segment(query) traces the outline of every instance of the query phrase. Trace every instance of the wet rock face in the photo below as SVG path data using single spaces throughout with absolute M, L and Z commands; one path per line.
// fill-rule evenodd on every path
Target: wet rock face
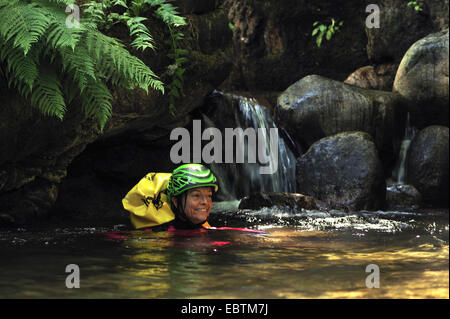
M 421 195 L 417 189 L 414 186 L 405 184 L 396 184 L 387 187 L 386 192 L 386 204 L 389 209 L 398 209 L 413 208 L 411 207 L 418 208 L 421 204 Z
M 300 194 L 292 193 L 258 192 L 260 193 L 254 193 L 242 199 L 239 205 L 238 209 L 250 209 L 257 210 L 263 207 L 274 207 L 272 206 L 295 208 L 296 210 L 307 209 L 307 210 L 318 209 L 318 207 L 314 198 Z
M 448 190 L 449 192 L 449 128 L 441 126 L 429 126 L 418 133 L 412 142 L 409 151 L 407 161 L 407 179 L 408 183 L 414 185 L 422 195 L 424 203 L 436 206 L 443 206 L 448 207 L 449 199 Z
M 426 0 L 426 8 L 432 22 L 433 28 L 435 30 L 443 30 L 449 27 L 449 0 Z
M 69 109 L 64 122 L 54 118 L 44 117 L 11 91 L 0 87 L 0 117 L 1 121 L 0 130 L 0 224 L 21 224 L 31 219 L 40 219 L 45 218 L 50 207 L 55 203 L 58 193 L 58 184 L 66 177 L 68 164 L 85 149 L 86 144 L 92 141 L 98 136 L 99 132 L 92 120 L 87 120 L 75 108 Z
M 366 5 L 371 1 L 358 1 L 336 0 L 332 2 L 328 0 L 308 1 L 288 0 L 267 1 L 251 0 L 225 0 L 223 6 L 228 14 L 228 18 L 234 29 L 233 33 L 234 53 L 234 68 L 232 74 L 231 85 L 233 90 L 270 90 L 281 91 L 297 80 L 309 74 L 319 74 L 340 80 L 344 80 L 346 76 L 361 65 L 366 65 L 368 61 L 365 49 L 366 41 L 364 26 Z M 345 22 L 343 29 L 335 34 L 330 41 L 323 41 L 322 47 L 318 48 L 311 34 L 314 22 L 318 21 L 327 25 L 331 23 L 330 16 Z
M 390 92 L 367 90 L 315 75 L 311 75 L 304 78 L 292 85 L 279 96 L 277 106 L 278 122 L 283 124 L 289 133 L 306 148 L 321 138 L 346 131 L 361 131 L 369 133 L 373 138 L 384 164 L 389 168 L 398 152 L 397 146 L 393 145 L 393 140 L 400 140 L 403 133 L 400 123 L 404 123 L 405 114 L 403 100 L 397 95 Z
M 439 31 L 440 29 L 434 29 L 432 20 L 427 5 L 426 12 L 417 13 L 412 6 L 408 6 L 408 1 L 398 0 L 382 0 L 376 2 L 380 10 L 379 16 L 380 18 L 380 28 L 366 28 L 367 38 L 367 54 L 370 60 L 377 63 L 389 61 L 398 63 L 402 58 L 407 49 L 416 41 L 434 31 Z
M 394 82 L 393 91 L 398 93 L 404 97 L 409 101 L 411 116 L 413 124 L 422 128 L 428 125 L 436 124 L 448 126 L 449 106 L 449 30 L 447 29 L 438 33 L 431 34 L 418 41 L 411 46 L 404 56 L 401 62 Z
M 326 203 L 329 207 L 348 208 L 352 210 L 371 209 L 378 209 L 384 205 L 385 197 L 385 183 L 383 175 L 383 171 L 376 147 L 368 133 L 358 132 L 344 132 L 320 140 L 312 145 L 306 154 L 297 159 L 297 192 L 311 196 Z

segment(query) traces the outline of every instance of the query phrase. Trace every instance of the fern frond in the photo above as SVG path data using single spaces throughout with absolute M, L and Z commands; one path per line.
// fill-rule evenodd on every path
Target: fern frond
M 29 54 L 24 57 L 22 49 L 13 46 L 10 42 L 2 41 L 2 38 L 0 36 L 0 60 L 6 64 L 6 69 L 9 75 L 13 75 L 8 77 L 8 83 L 10 87 L 14 85 L 16 87 L 21 83 L 26 84 L 31 90 L 38 75 L 37 62 L 37 56 L 34 54 Z
M 181 16 L 179 14 L 176 7 L 171 4 L 166 2 L 166 0 L 146 0 L 146 2 L 152 6 L 158 5 L 160 7 L 155 11 L 156 16 L 166 23 L 168 26 L 172 26 L 176 27 L 186 25 L 185 19 Z
M 96 29 L 97 25 L 104 21 L 105 14 L 104 11 L 105 5 L 101 2 L 91 1 L 87 3 L 82 5 L 85 9 L 83 11 L 84 16 L 82 20 L 83 20 L 83 25 L 88 26 L 90 27 L 88 28 Z
M 82 109 L 86 115 L 95 119 L 102 130 L 111 115 L 113 97 L 108 88 L 110 84 L 128 88 L 140 87 L 148 93 L 149 88 L 164 92 L 163 84 L 147 65 L 138 58 L 132 55 L 119 40 L 105 35 L 98 30 L 97 23 L 104 23 L 104 9 L 110 7 L 111 3 L 90 1 L 87 5 L 87 12 L 81 20 L 79 28 L 68 25 L 66 8 L 75 2 L 74 0 L 0 0 L 0 63 L 6 67 L 2 70 L 10 86 L 14 86 L 17 90 L 45 115 L 55 116 L 62 120 L 67 106 L 76 95 L 81 97 Z M 128 24 L 130 35 L 134 38 L 133 47 L 143 49 L 147 47 L 153 48 L 153 40 L 147 27 L 142 23 L 145 18 L 138 17 L 124 19 Z M 165 0 L 158 3 L 161 16 L 165 17 L 166 23 L 180 23 L 168 16 L 177 13 L 173 6 L 165 7 Z M 116 0 L 112 4 L 127 7 L 126 1 Z
M 156 90 L 164 91 L 163 84 L 148 66 L 139 59 L 128 52 L 120 42 L 101 33 L 90 30 L 87 33 L 87 38 L 85 42 L 87 46 L 88 51 L 96 60 L 95 64 L 101 68 L 106 78 L 114 84 L 118 84 L 118 79 L 123 78 L 122 84 L 126 83 L 128 87 L 139 87 L 143 89 L 148 93 L 148 88 L 150 87 Z M 101 51 L 105 54 L 100 55 Z
M 55 72 L 49 68 L 45 68 L 45 71 L 41 71 L 37 80 L 36 84 L 31 93 L 31 104 L 39 109 L 44 115 L 55 116 L 62 120 L 66 110 L 66 106 L 62 92 L 61 87 L 61 83 L 57 76 Z
M 127 25 L 130 32 L 130 36 L 134 36 L 135 38 L 131 44 L 131 45 L 137 49 L 141 49 L 143 52 L 147 48 L 154 49 L 154 44 L 153 39 L 148 29 L 142 22 L 148 19 L 141 17 L 134 17 L 127 20 Z
M 32 44 L 38 42 L 40 38 L 46 31 L 49 26 L 50 20 L 47 16 L 47 12 L 43 10 L 35 3 L 30 3 L 18 2 L 11 6 L 0 9 L 0 30 L 0 35 L 7 41 L 14 38 L 13 45 L 22 48 L 25 55 L 27 54 L 30 49 Z
M 11 6 L 12 6 L 16 4 L 19 0 L 0 0 L 0 10 L 2 7 Z
M 90 79 L 95 80 L 96 78 L 96 71 L 95 67 L 94 62 L 91 57 L 88 53 L 86 48 L 82 45 L 78 45 L 74 51 L 68 48 L 62 48 L 58 50 L 61 56 L 63 71 L 69 73 L 73 78 L 81 92 L 82 93 L 88 84 Z
M 87 116 L 92 117 L 99 123 L 100 129 L 102 132 L 107 121 L 110 117 L 112 113 L 112 107 L 111 102 L 113 98 L 106 85 L 101 81 L 97 80 L 98 81 L 89 81 L 89 84 L 86 89 L 84 94 L 82 94 L 82 107 L 86 115 Z
M 46 37 L 47 44 L 54 48 L 67 47 L 71 47 L 73 51 L 84 31 L 84 27 L 80 23 L 80 27 L 74 28 L 69 28 L 66 24 L 67 15 L 64 8 L 59 4 L 68 1 L 54 1 L 40 1 L 39 6 L 43 8 L 47 13 L 50 23 Z

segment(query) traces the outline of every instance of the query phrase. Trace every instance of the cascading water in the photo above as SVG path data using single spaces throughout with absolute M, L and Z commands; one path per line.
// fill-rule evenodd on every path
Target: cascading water
M 222 200 L 229 200 L 241 198 L 253 192 L 263 191 L 274 192 L 295 192 L 296 188 L 295 175 L 295 157 L 283 138 L 279 136 L 277 145 L 278 153 L 273 152 L 269 148 L 270 144 L 269 128 L 277 128 L 267 108 L 260 105 L 255 98 L 222 93 L 216 91 L 214 94 L 227 101 L 226 106 L 222 106 L 222 110 L 215 109 L 214 114 L 210 117 L 205 114 L 202 115 L 203 120 L 207 127 L 214 127 L 218 128 L 222 131 L 226 128 L 252 128 L 260 134 L 265 146 L 269 162 L 277 164 L 277 170 L 272 174 L 261 174 L 260 168 L 267 166 L 267 162 L 262 164 L 260 160 L 255 163 L 249 163 L 248 159 L 249 153 L 249 146 L 248 139 L 244 139 L 245 147 L 245 158 L 244 163 L 230 163 L 224 164 L 212 163 L 210 166 L 218 178 L 222 190 L 218 197 Z
M 396 166 L 393 173 L 393 179 L 396 184 L 405 184 L 406 180 L 406 162 L 408 150 L 412 140 L 416 133 L 416 129 L 410 125 L 410 115 L 408 111 L 407 115 L 404 136 L 401 144 L 399 156 Z

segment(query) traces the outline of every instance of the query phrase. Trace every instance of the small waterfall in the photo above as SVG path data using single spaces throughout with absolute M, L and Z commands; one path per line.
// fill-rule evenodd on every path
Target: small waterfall
M 258 134 L 262 133 L 262 138 L 265 143 L 266 153 L 269 157 L 269 163 L 278 163 L 276 172 L 272 174 L 260 174 L 260 167 L 266 167 L 268 163 L 262 163 L 258 160 L 254 163 L 248 163 L 248 153 L 249 149 L 248 140 L 244 138 L 245 148 L 245 158 L 244 163 L 213 163 L 209 165 L 216 175 L 222 190 L 220 200 L 229 200 L 241 198 L 253 192 L 263 191 L 280 192 L 296 192 L 295 171 L 295 166 L 296 160 L 294 154 L 289 148 L 282 137 L 280 131 L 278 138 L 278 153 L 270 152 L 269 147 L 270 143 L 269 128 L 277 128 L 272 118 L 268 109 L 260 105 L 255 98 L 223 93 L 215 91 L 215 96 L 226 100 L 225 106 L 222 104 L 220 108 L 215 108 L 213 113 L 210 117 L 202 113 L 203 120 L 207 127 L 214 127 L 218 128 L 222 131 L 226 128 L 253 128 Z
M 408 111 L 407 115 L 404 136 L 401 144 L 399 156 L 396 166 L 393 173 L 393 179 L 396 184 L 404 184 L 406 181 L 406 163 L 407 155 L 410 144 L 416 133 L 416 129 L 410 125 L 410 115 Z

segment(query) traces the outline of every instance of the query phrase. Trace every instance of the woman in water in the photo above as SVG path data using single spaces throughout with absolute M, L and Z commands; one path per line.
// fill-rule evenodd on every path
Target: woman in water
M 210 228 L 207 220 L 212 208 L 212 194 L 218 190 L 218 183 L 213 173 L 205 166 L 201 164 L 183 164 L 174 170 L 172 174 L 162 173 L 149 173 L 128 193 L 122 201 L 124 208 L 130 212 L 131 222 L 135 228 L 139 229 L 144 228 L 149 228 L 161 230 L 167 229 L 171 226 L 178 229 Z
M 210 227 L 207 220 L 212 208 L 212 194 L 218 190 L 217 180 L 211 171 L 203 165 L 199 164 L 185 164 L 175 169 L 170 178 L 167 188 L 167 193 L 171 208 L 175 215 L 173 226 L 178 229 L 181 228 L 191 228 Z

